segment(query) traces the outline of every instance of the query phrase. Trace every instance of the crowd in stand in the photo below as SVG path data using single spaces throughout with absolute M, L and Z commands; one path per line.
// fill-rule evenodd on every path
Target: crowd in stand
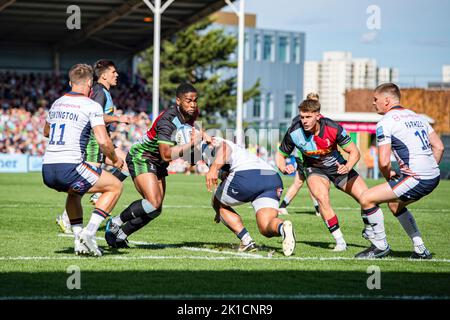
M 0 153 L 9 154 L 24 154 L 41 156 L 44 154 L 47 139 L 42 136 L 48 109 L 54 101 L 70 90 L 66 77 L 49 74 L 35 74 L 31 73 L 23 74 L 0 71 Z M 127 76 L 120 74 L 120 84 L 111 91 L 117 110 L 116 114 L 126 114 L 130 116 L 131 124 L 116 123 L 112 125 L 111 138 L 116 146 L 128 151 L 132 144 L 144 135 L 151 124 L 151 120 L 148 115 L 151 108 L 150 104 L 152 100 L 151 94 L 145 88 L 145 83 L 139 80 L 137 84 L 132 84 Z M 208 171 L 206 165 L 202 162 L 193 168 L 182 160 L 171 163 L 168 171 L 188 174 L 193 173 L 204 174 Z M 267 159 L 267 150 L 250 144 L 249 151 Z
M 58 76 L 51 74 L 37 74 L 31 73 L 21 74 L 9 72 L 0 72 L 0 153 L 17 154 L 44 155 L 46 139 L 41 135 L 45 122 L 46 114 L 52 103 L 70 89 L 67 79 L 62 76 Z M 132 116 L 132 123 L 128 125 L 120 124 L 112 136 L 116 145 L 127 150 L 133 142 L 144 134 L 150 123 L 150 119 L 147 115 L 151 100 L 151 95 L 142 84 L 131 84 L 125 74 L 120 76 L 121 84 L 112 90 L 112 94 L 119 113 L 124 113 Z

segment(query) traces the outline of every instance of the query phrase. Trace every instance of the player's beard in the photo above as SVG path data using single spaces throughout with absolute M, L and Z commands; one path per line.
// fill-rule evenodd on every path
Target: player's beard
M 180 111 L 184 118 L 186 122 L 193 122 L 197 119 L 199 112 L 198 113 L 198 108 L 193 111 L 193 113 L 189 113 L 185 111 L 182 107 L 179 107 Z

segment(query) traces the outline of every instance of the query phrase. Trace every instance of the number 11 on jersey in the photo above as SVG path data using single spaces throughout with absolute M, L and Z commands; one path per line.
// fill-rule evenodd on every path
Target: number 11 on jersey
M 60 139 L 57 141 L 56 142 L 57 145 L 64 145 L 65 143 L 64 138 L 65 124 L 61 124 L 59 127 L 60 135 Z M 55 123 L 51 125 L 51 131 L 49 144 L 51 145 L 55 144 L 54 138 L 56 126 L 56 123 Z

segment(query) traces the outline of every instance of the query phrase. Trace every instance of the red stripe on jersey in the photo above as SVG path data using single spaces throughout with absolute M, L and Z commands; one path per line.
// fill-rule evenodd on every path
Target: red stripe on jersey
M 161 117 L 166 111 L 164 111 L 160 113 L 153 123 L 151 127 L 147 132 L 147 137 L 151 140 L 153 140 L 156 136 L 156 125 L 159 120 Z
M 336 144 L 337 136 L 337 128 L 332 127 L 325 125 L 323 131 L 323 136 L 318 135 L 313 137 L 316 144 L 318 150 L 325 150 L 330 152 L 331 150 L 335 148 Z

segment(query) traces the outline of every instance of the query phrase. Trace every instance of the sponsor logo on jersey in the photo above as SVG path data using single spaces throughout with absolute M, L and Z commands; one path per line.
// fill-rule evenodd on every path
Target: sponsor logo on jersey
M 376 131 L 376 136 L 379 141 L 383 140 L 385 137 L 383 129 L 383 127 L 381 126 L 377 128 Z

